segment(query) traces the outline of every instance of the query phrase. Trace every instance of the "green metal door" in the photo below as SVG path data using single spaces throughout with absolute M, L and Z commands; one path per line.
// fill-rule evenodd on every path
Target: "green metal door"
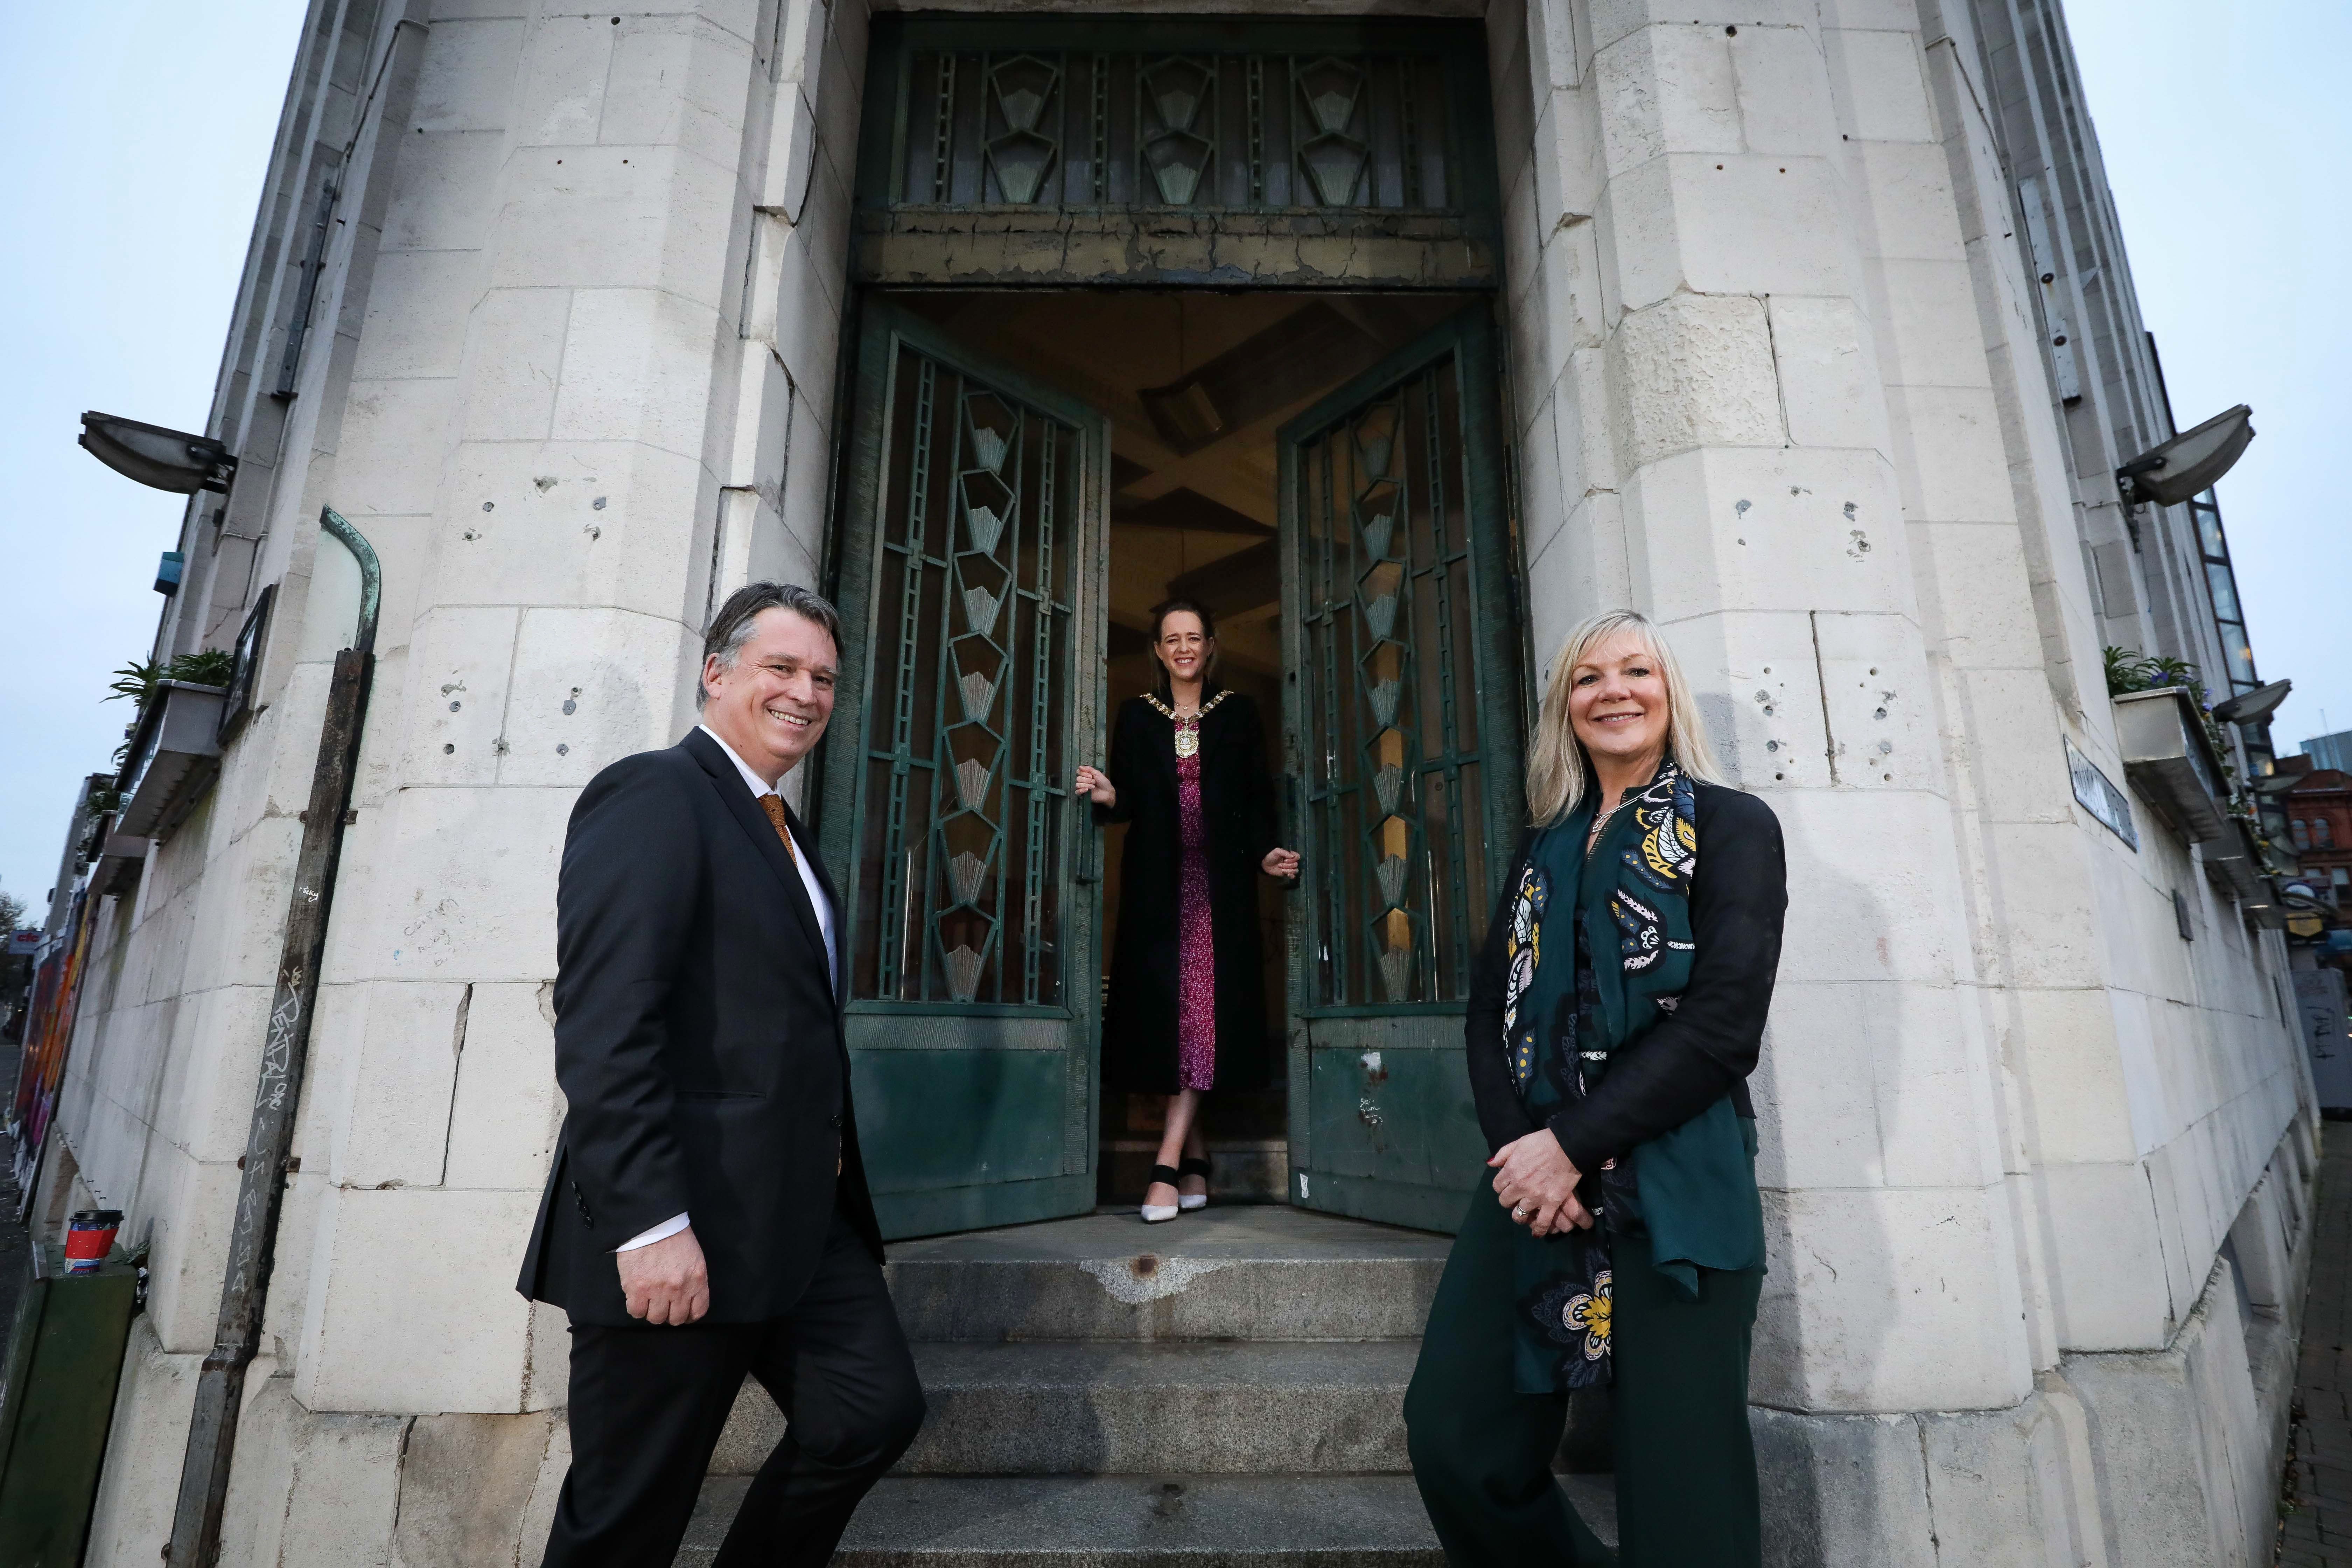
M 888 1237 L 932 1234 L 1086 1212 L 1095 1202 L 1093 1051 L 1099 999 L 1093 838 L 1069 790 L 1076 758 L 1100 727 L 1108 424 L 1090 409 L 961 351 L 903 310 L 869 302 L 860 333 L 837 583 L 846 647 L 824 773 L 820 843 L 842 880 L 850 944 L 847 1026 L 861 1141 L 882 1226 Z
M 1495 391 L 1498 374 L 1486 306 L 1465 310 L 1320 403 L 1280 432 L 1286 756 L 1299 786 L 1294 831 L 1303 842 L 1304 889 L 1291 903 L 1290 1155 L 1294 1201 L 1320 1209 L 1431 1229 L 1454 1229 L 1485 1156 L 1462 1057 L 1468 976 L 1523 813 L 1522 677 Z

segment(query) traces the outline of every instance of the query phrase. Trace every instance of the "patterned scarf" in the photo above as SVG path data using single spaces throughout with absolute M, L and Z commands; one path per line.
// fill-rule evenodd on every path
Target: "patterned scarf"
M 1583 852 L 1597 801 L 1537 835 L 1519 870 L 1508 911 L 1504 1045 L 1513 1082 L 1530 1118 L 1540 1123 L 1598 1087 L 1615 1051 L 1634 1041 L 1677 1002 L 1693 963 L 1688 891 L 1696 866 L 1696 791 L 1668 756 L 1648 785 L 1612 815 L 1588 860 Z M 1520 1392 L 1549 1394 L 1611 1380 L 1612 1233 L 1641 1234 L 1643 1209 L 1633 1160 L 1622 1156 L 1582 1176 L 1578 1197 L 1595 1215 L 1595 1226 L 1539 1239 L 1523 1231 L 1517 1242 L 1517 1340 L 1515 1348 L 1515 1384 Z

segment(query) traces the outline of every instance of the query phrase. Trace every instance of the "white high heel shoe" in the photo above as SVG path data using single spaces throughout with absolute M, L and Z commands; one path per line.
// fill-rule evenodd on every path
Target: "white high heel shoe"
M 1145 1224 L 1164 1223 L 1176 1218 L 1185 1201 L 1180 1194 L 1179 1204 L 1172 1205 L 1154 1205 L 1148 1202 L 1141 1204 L 1139 1212 Z M 1175 1169 L 1156 1163 L 1151 1169 L 1147 1179 L 1147 1192 L 1150 1185 L 1163 1183 L 1172 1188 L 1177 1186 L 1180 1179 Z
M 1182 1177 L 1199 1175 L 1206 1183 L 1211 1179 L 1212 1173 L 1209 1162 L 1204 1158 L 1188 1158 L 1181 1161 L 1177 1170 L 1180 1182 Z M 1193 1212 L 1205 1208 L 1209 1201 L 1207 1194 L 1189 1194 L 1181 1193 L 1180 1184 L 1179 1208 L 1184 1212 Z

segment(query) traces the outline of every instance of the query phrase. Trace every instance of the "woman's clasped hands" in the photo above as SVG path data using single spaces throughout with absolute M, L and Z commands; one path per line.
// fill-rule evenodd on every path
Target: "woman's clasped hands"
M 1575 1195 L 1580 1174 L 1549 1129 L 1540 1128 L 1498 1149 L 1486 1163 L 1498 1169 L 1492 1184 L 1500 1205 L 1510 1211 L 1513 1222 L 1528 1226 L 1532 1235 L 1541 1238 L 1570 1227 L 1591 1228 L 1595 1219 Z

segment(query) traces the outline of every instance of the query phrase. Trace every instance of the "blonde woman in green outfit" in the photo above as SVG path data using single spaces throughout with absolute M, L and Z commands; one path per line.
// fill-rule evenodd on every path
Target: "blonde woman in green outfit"
M 1782 836 L 1769 806 L 1723 782 L 1672 653 L 1645 617 L 1616 610 L 1572 630 L 1553 663 L 1527 770 L 1531 817 L 1472 981 L 1466 1028 L 1468 1068 L 1495 1173 L 1477 1184 L 1433 1304 L 1405 1410 L 1413 1469 L 1442 1545 L 1454 1568 L 1540 1563 L 1644 1568 L 1755 1568 L 1761 1561 L 1759 1504 L 1746 1402 L 1749 1345 L 1765 1258 L 1748 1089 L 1777 970 L 1786 899 Z M 1576 1514 L 1549 1470 L 1574 1387 L 1611 1386 L 1619 1546 L 1613 1556 Z

